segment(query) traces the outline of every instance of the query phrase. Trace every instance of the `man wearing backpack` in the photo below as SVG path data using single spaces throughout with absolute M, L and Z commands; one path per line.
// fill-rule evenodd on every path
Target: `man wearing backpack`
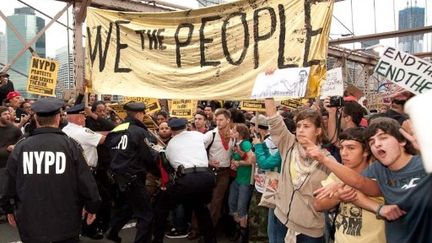
M 152 149 L 146 142 L 148 139 L 148 131 L 143 121 L 146 106 L 142 103 L 136 103 L 132 102 L 127 104 L 123 107 L 127 112 L 127 116 L 126 121 L 113 129 L 106 137 L 105 144 L 110 149 L 111 160 L 110 167 L 114 174 L 116 181 L 119 185 L 120 191 L 124 194 L 127 203 L 132 209 L 134 215 L 137 219 L 136 226 L 137 230 L 134 242 L 139 243 L 150 242 L 151 238 L 150 225 L 153 217 L 149 194 L 147 192 L 145 183 L 146 179 L 146 175 L 148 171 L 158 175 L 159 173 L 155 157 L 152 153 Z M 117 224 L 113 225 L 107 237 L 107 238 L 116 242 L 122 241 L 118 234 L 124 224 L 130 220 L 131 214 L 120 211 L 114 217 Z

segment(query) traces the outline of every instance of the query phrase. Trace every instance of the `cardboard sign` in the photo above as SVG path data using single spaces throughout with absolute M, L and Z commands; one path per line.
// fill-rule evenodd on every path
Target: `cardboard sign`
M 183 100 L 171 100 L 169 101 L 170 115 L 172 117 L 184 118 L 188 119 L 192 119 L 196 111 L 197 105 L 197 101 L 189 100 L 181 99 Z
M 92 8 L 88 7 L 86 22 L 86 66 L 87 78 L 92 80 L 92 87 L 95 93 L 173 99 L 212 100 L 216 99 L 235 100 L 250 99 L 254 81 L 258 74 L 271 67 L 282 69 L 290 67 L 310 67 L 310 77 L 307 94 L 312 97 L 317 96 L 320 82 L 325 79 L 326 61 L 328 49 L 330 27 L 334 1 L 276 0 L 248 0 L 231 2 L 210 7 L 190 10 L 152 13 L 146 12 L 126 12 Z
M 127 115 L 126 112 L 123 107 L 123 104 L 107 104 L 107 106 L 108 106 L 113 109 L 113 110 L 121 119 L 125 119 Z
M 288 68 L 286 69 L 282 69 L 276 70 L 272 75 L 266 75 L 265 73 L 261 73 L 257 76 L 252 92 L 251 99 L 258 99 L 276 97 L 294 97 L 292 98 L 304 97 L 306 93 L 306 89 L 310 68 Z
M 303 99 L 290 99 L 288 100 L 283 100 L 281 101 L 281 105 L 283 105 L 293 109 L 295 109 L 303 105 L 307 102 L 307 98 L 306 100 L 305 98 L 306 102 L 303 101 Z
M 57 83 L 57 77 L 59 68 L 59 64 L 57 61 L 36 57 L 32 57 L 31 62 L 29 69 L 28 79 L 27 86 L 27 92 L 43 96 L 50 96 L 55 97 L 55 90 Z
M 322 100 L 326 97 L 331 96 L 343 96 L 344 88 L 343 80 L 342 69 L 340 66 L 339 68 L 335 68 L 327 71 L 326 79 L 322 84 L 320 92 L 320 96 Z
M 375 67 L 374 72 L 383 76 L 405 89 L 410 91 L 415 94 L 421 94 L 431 89 L 432 89 L 432 63 L 426 61 L 402 51 L 397 50 L 392 47 L 387 47 L 384 51 L 380 59 Z
M 140 102 L 144 103 L 146 107 L 146 110 L 145 110 L 147 114 L 151 114 L 153 113 L 161 110 L 160 103 L 159 105 L 159 100 L 154 98 L 135 97 L 124 97 L 123 101 L 126 103 L 131 101 Z
M 243 110 L 248 111 L 252 111 L 265 112 L 265 105 L 264 100 L 245 100 L 240 102 L 240 109 Z

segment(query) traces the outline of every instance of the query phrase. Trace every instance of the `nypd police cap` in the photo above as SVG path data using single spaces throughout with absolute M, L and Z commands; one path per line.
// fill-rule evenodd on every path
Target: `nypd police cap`
M 123 108 L 127 111 L 140 112 L 144 112 L 146 107 L 145 107 L 144 103 L 140 102 L 128 102 L 130 103 L 126 103 Z
M 168 125 L 171 129 L 171 130 L 176 131 L 180 130 L 185 129 L 188 122 L 186 119 L 182 118 L 173 118 L 169 120 Z
M 43 117 L 53 116 L 60 112 L 60 109 L 64 106 L 64 102 L 58 99 L 54 98 L 42 98 L 37 101 L 32 105 L 32 109 L 38 116 Z
M 79 114 L 84 111 L 85 106 L 84 103 L 80 103 L 82 104 L 77 104 L 74 106 L 66 110 L 66 111 L 68 115 L 71 114 Z

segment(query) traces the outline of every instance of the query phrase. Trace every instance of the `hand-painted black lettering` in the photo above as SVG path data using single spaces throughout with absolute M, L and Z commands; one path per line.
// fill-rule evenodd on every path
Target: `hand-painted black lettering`
M 190 23 L 182 23 L 180 24 L 179 24 L 175 33 L 176 51 L 176 59 L 177 67 L 181 67 L 181 55 L 180 48 L 183 47 L 184 47 L 190 44 L 194 27 L 194 25 Z M 182 28 L 189 28 L 186 40 L 180 43 L 179 34 Z
M 162 34 L 163 31 L 164 33 L 165 29 L 158 29 L 157 31 L 157 35 L 158 47 L 161 51 L 162 50 L 166 49 L 166 46 L 163 45 L 164 36 Z
M 246 18 L 246 13 L 237 12 L 230 14 L 224 21 L 222 27 L 222 31 L 221 36 L 222 46 L 224 54 L 228 62 L 233 65 L 239 65 L 244 61 L 249 45 L 249 32 L 247 23 Z M 228 43 L 227 36 L 227 24 L 228 26 L 230 20 L 235 17 L 240 17 L 243 27 L 244 39 L 242 51 L 240 56 L 238 60 L 234 62 L 229 51 L 227 41 Z
M 157 29 L 153 29 L 155 30 L 147 30 L 147 36 L 149 44 L 149 46 L 148 44 L 150 50 L 157 49 L 158 43 L 157 44 L 157 39 L 156 35 Z
M 274 9 L 270 7 L 263 7 L 265 8 L 256 9 L 254 12 L 253 18 L 254 40 L 254 69 L 258 68 L 259 64 L 259 58 L 258 45 L 259 41 L 262 41 L 268 39 L 272 36 L 276 29 L 276 15 Z M 260 35 L 259 26 L 260 11 L 268 11 L 269 14 L 271 19 L 270 26 L 270 32 L 267 33 L 263 35 Z
M 115 21 L 116 29 L 116 41 L 117 43 L 115 63 L 114 72 L 117 73 L 125 73 L 133 71 L 129 68 L 121 68 L 119 67 L 120 57 L 120 50 L 122 49 L 126 49 L 128 46 L 128 44 L 123 43 L 119 42 L 121 41 L 120 34 L 120 24 L 126 24 L 130 22 L 131 21 L 119 20 L 117 21 Z
M 213 42 L 213 38 L 205 38 L 204 31 L 207 22 L 208 22 L 217 20 L 221 18 L 220 16 L 211 16 L 207 17 L 203 17 L 201 20 L 201 25 L 199 33 L 200 35 L 200 57 L 201 57 L 200 61 L 201 67 L 206 66 L 216 66 L 220 64 L 220 61 L 206 61 L 205 54 L 205 44 Z
M 305 49 L 303 60 L 303 67 L 307 67 L 312 65 L 316 65 L 321 63 L 321 60 L 309 60 L 309 56 L 310 52 L 312 37 L 315 36 L 320 35 L 322 32 L 322 28 L 315 30 L 312 29 L 311 18 L 311 7 L 312 1 L 304 1 L 304 5 L 305 23 L 306 30 Z
M 136 31 L 135 32 L 135 33 L 140 35 L 141 45 L 142 50 L 146 49 L 145 48 L 145 42 L 144 44 L 145 39 L 144 36 L 145 30 L 138 30 Z
M 279 17 L 280 27 L 279 41 L 278 56 L 278 68 L 280 69 L 294 67 L 298 67 L 298 65 L 296 64 L 285 64 L 285 51 L 285 44 L 286 28 L 285 23 L 286 25 L 286 19 L 284 5 L 280 4 L 278 6 Z
M 110 39 L 112 31 L 112 27 L 113 23 L 110 23 L 108 32 L 106 37 L 104 50 L 102 52 L 102 41 L 101 32 L 102 26 L 97 26 L 96 29 L 96 33 L 94 49 L 93 50 L 92 43 L 92 38 L 91 34 L 90 29 L 91 28 L 87 27 L 87 31 L 89 51 L 90 55 L 91 62 L 92 66 L 96 58 L 97 50 L 99 50 L 99 70 L 101 73 L 104 69 L 106 61 L 107 54 L 110 42 Z

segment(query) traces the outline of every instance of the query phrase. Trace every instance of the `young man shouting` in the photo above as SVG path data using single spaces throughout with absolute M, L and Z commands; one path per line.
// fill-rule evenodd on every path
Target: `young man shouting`
M 373 163 L 360 175 L 355 171 L 332 160 L 321 154 L 318 148 L 312 145 L 307 148 L 308 155 L 326 166 L 339 178 L 346 184 L 369 196 L 375 197 L 383 195 L 386 203 L 373 206 L 377 216 L 386 218 L 386 234 L 387 242 L 407 243 L 412 242 L 432 242 L 432 233 L 431 229 L 432 219 L 432 176 L 427 174 L 424 169 L 421 157 L 416 155 L 412 144 L 402 135 L 399 123 L 395 120 L 388 118 L 375 118 L 366 132 L 367 141 L 373 155 L 379 161 Z

